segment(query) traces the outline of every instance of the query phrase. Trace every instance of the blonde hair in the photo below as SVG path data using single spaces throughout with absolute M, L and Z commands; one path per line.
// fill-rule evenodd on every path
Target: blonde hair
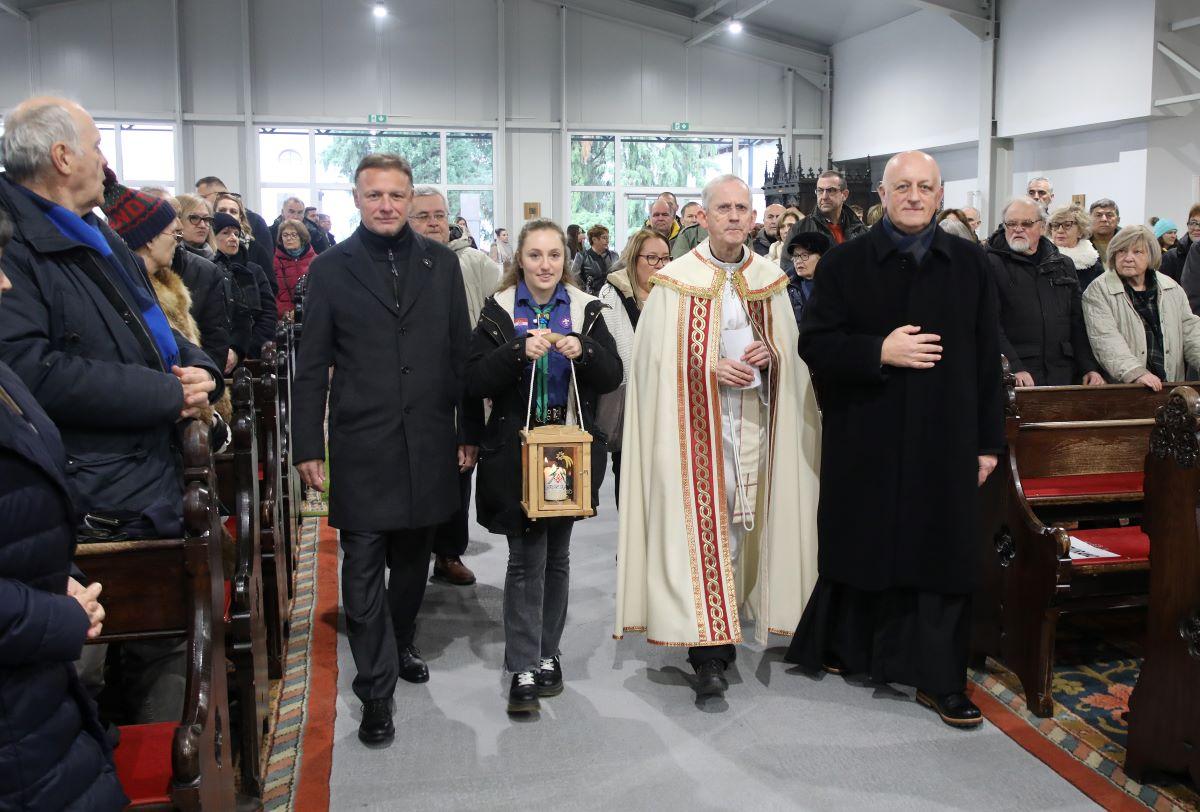
M 563 249 L 563 266 L 562 283 L 578 288 L 581 286 L 567 259 L 570 255 L 566 234 L 560 226 L 550 219 L 542 218 L 527 222 L 521 230 L 512 256 L 505 265 L 504 272 L 496 290 L 498 291 L 516 287 L 519 281 L 522 281 L 524 272 L 520 265 L 520 260 L 526 240 L 530 234 L 539 231 L 553 231 L 559 236 Z
M 175 200 L 178 205 L 177 214 L 181 220 L 198 210 L 203 209 L 205 214 L 211 216 L 214 212 L 214 208 L 202 197 L 191 194 L 184 193 L 176 196 Z M 215 235 L 210 225 L 208 237 L 205 244 L 215 251 L 216 247 Z
M 1056 209 L 1050 214 L 1048 228 L 1057 223 L 1073 222 L 1079 230 L 1081 239 L 1090 238 L 1091 234 L 1090 220 L 1078 206 L 1068 205 Z
M 1148 269 L 1157 271 L 1161 265 L 1162 249 L 1151 229 L 1143 225 L 1136 225 L 1123 227 L 1116 233 L 1108 244 L 1105 265 L 1110 270 L 1116 271 L 1115 258 L 1118 252 L 1127 250 L 1134 244 L 1140 241 L 1146 246 L 1149 257 Z
M 253 233 L 251 225 L 246 214 L 246 209 L 244 204 L 240 197 L 228 192 L 220 192 L 216 196 L 212 205 L 213 214 L 217 213 L 217 205 L 224 200 L 229 200 L 235 203 L 238 208 L 238 219 L 240 224 L 244 242 L 248 243 L 253 241 Z
M 621 254 L 620 260 L 625 264 L 623 269 L 626 273 L 636 300 L 640 300 L 639 287 L 637 276 L 637 259 L 647 241 L 654 239 L 660 240 L 667 245 L 669 255 L 670 245 L 662 235 L 650 228 L 642 228 L 630 238 Z

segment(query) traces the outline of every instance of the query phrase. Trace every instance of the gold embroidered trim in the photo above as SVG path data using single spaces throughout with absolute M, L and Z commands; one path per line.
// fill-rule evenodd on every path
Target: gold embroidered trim
M 790 630 L 786 631 L 779 629 L 768 627 L 768 633 L 787 637 L 793 637 L 795 633 L 795 630 Z
M 691 252 L 701 262 L 712 269 L 714 273 L 713 281 L 706 287 L 690 285 L 668 276 L 660 271 L 651 276 L 649 283 L 661 285 L 683 295 L 709 299 L 719 297 L 724 281 L 726 271 L 703 256 L 696 248 Z M 779 276 L 763 288 L 751 289 L 745 277 L 744 273 L 757 256 L 751 251 L 750 256 L 733 275 L 733 283 L 740 297 L 745 301 L 754 301 L 767 299 L 786 288 L 789 280 L 781 271 Z
M 678 355 L 676 360 L 677 378 L 677 408 L 682 482 L 687 486 L 690 481 L 690 449 L 691 445 L 687 397 L 688 388 L 687 384 L 692 312 L 692 301 L 681 298 L 678 308 L 677 339 Z M 695 547 L 688 543 L 690 573 L 693 590 L 693 602 L 694 618 L 698 635 L 703 636 L 706 631 L 699 571 Z M 686 538 L 690 540 L 696 534 L 691 500 L 685 492 L 683 506 Z
M 712 299 L 719 296 L 724 282 L 724 272 L 718 269 L 711 284 L 707 287 L 700 287 L 687 284 L 657 272 L 650 277 L 649 284 L 654 285 L 660 285 L 682 295 L 705 299 Z

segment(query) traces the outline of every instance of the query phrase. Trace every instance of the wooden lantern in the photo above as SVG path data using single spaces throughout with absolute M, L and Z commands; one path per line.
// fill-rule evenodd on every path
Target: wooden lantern
M 558 517 L 586 517 L 594 515 L 591 482 L 591 450 L 592 436 L 580 427 L 567 425 L 548 425 L 521 430 L 522 450 L 522 506 L 528 518 L 535 519 Z

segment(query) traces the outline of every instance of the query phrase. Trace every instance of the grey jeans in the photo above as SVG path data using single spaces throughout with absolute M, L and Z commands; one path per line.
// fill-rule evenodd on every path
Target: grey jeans
M 574 520 L 566 518 L 538 520 L 522 536 L 508 536 L 509 556 L 504 593 L 505 669 L 512 672 L 537 670 L 540 658 L 557 656 L 567 613 L 569 581 L 569 543 Z

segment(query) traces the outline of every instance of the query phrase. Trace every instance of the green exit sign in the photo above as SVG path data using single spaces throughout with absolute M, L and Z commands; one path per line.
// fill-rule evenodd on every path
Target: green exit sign
M 388 116 L 385 114 L 370 114 L 368 117 L 368 123 L 373 123 L 386 124 L 388 120 Z
M 687 122 L 673 122 L 671 128 L 674 131 L 688 131 L 690 128 L 690 124 Z

